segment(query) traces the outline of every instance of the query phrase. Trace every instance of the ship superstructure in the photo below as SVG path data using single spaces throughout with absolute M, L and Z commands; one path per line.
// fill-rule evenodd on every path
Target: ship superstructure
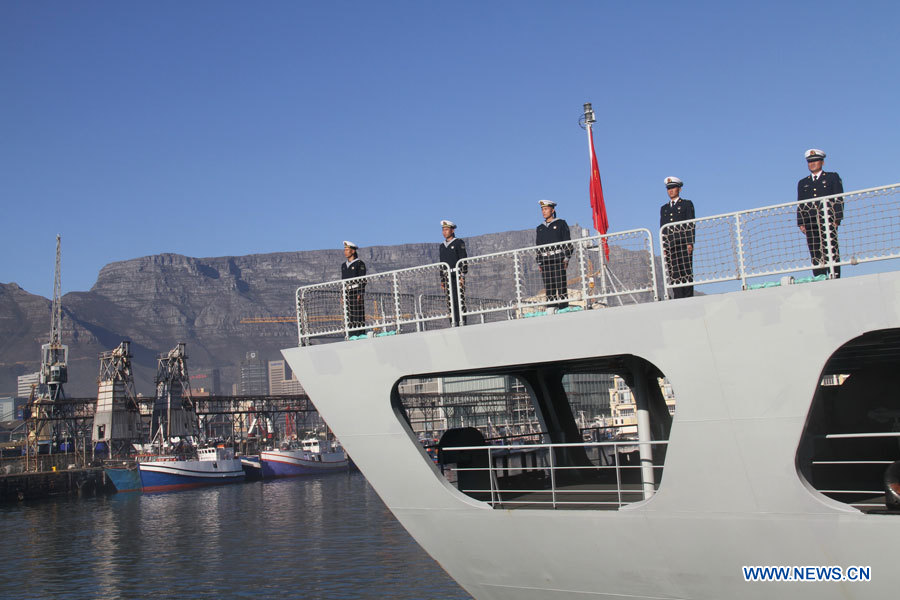
M 351 341 L 348 317 L 333 319 L 345 280 L 298 289 L 299 346 L 282 351 L 313 402 L 383 500 L 420 544 L 474 597 L 481 599 L 662 598 L 887 598 L 894 588 L 894 543 L 900 533 L 900 513 L 891 507 L 890 468 L 900 461 L 897 379 L 900 368 L 900 271 L 853 274 L 853 266 L 900 256 L 900 185 L 843 194 L 845 215 L 840 234 L 845 279 L 804 277 L 812 266 L 794 222 L 796 202 L 695 220 L 694 281 L 673 281 L 663 267 L 664 294 L 656 291 L 653 235 L 637 231 L 572 240 L 568 293 L 573 310 L 552 315 L 534 266 L 537 247 L 467 259 L 463 326 L 453 327 L 452 305 L 438 288 L 444 264 L 367 276 L 366 328 L 373 335 Z M 437 465 L 419 442 L 401 391 L 406 381 L 461 376 L 511 376 L 527 391 L 541 430 L 518 439 L 490 440 L 476 427 L 454 427 L 441 435 Z M 620 377 L 634 398 L 636 432 L 618 431 L 587 441 L 566 391 L 566 378 L 586 374 Z M 810 567 L 861 568 L 862 578 L 818 583 L 747 581 L 747 569 L 760 566 Z M 674 286 L 692 284 L 717 292 L 690 299 L 659 302 Z M 664 387 L 670 385 L 677 400 L 672 416 Z M 728 281 L 740 282 L 737 292 L 719 289 Z

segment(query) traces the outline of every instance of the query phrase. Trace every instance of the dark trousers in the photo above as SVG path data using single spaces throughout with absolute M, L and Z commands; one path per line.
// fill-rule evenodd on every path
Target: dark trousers
M 541 273 L 549 304 L 549 306 L 555 306 L 560 309 L 568 307 L 567 297 L 567 275 L 565 262 L 565 258 L 562 254 L 543 257 L 541 265 Z
M 461 309 L 465 311 L 465 278 L 459 279 L 457 273 L 453 271 L 450 275 L 450 287 L 447 291 L 447 280 L 442 276 L 442 286 L 444 290 L 448 292 L 448 311 L 451 311 L 453 315 L 452 320 L 454 325 L 465 324 L 466 320 L 461 314 Z
M 679 241 L 672 241 L 665 244 L 664 251 L 666 263 L 666 268 L 671 283 L 678 284 L 688 283 L 693 281 L 692 254 L 688 251 L 687 246 L 689 244 Z M 693 297 L 693 285 L 689 286 L 681 286 L 672 288 L 671 297 L 675 299 L 689 297 Z
M 345 301 L 347 313 L 348 326 L 351 331 L 355 329 L 357 330 L 365 328 L 365 296 L 364 291 L 355 290 L 346 290 L 345 295 Z M 357 334 L 362 332 L 356 331 Z
M 829 235 L 827 237 L 823 233 L 824 227 L 817 222 L 812 222 L 806 226 L 806 233 L 807 243 L 814 269 L 812 271 L 814 276 L 823 275 L 828 275 L 830 271 L 829 267 L 823 266 L 826 261 L 827 249 L 827 238 L 830 238 L 831 250 L 831 261 L 840 261 L 837 231 L 837 225 L 831 223 L 829 227 Z M 840 266 L 834 266 L 835 279 L 840 277 Z

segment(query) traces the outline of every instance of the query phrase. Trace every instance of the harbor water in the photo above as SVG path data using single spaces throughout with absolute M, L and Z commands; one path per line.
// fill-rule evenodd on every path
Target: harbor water
M 7 600 L 41 598 L 71 599 L 202 598 L 358 599 L 381 598 L 408 599 L 471 599 L 404 531 L 359 472 L 354 472 L 154 494 L 129 493 L 86 499 L 64 498 L 0 506 L 0 598 Z

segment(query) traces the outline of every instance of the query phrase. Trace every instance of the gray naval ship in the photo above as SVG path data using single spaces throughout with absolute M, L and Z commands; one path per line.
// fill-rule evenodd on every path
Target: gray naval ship
M 826 232 L 836 203 L 843 203 L 843 220 L 813 261 L 805 235 L 797 229 L 797 202 L 666 225 L 659 231 L 636 230 L 464 259 L 453 270 L 441 263 L 297 289 L 299 345 L 282 352 L 312 400 L 378 494 L 411 535 L 463 587 L 478 600 L 616 599 L 887 598 L 897 593 L 897 544 L 900 539 L 900 274 L 891 260 L 900 257 L 900 183 L 813 201 Z M 455 377 L 509 377 L 519 384 L 534 425 L 497 438 L 476 421 L 452 420 L 453 406 L 431 406 L 446 425 L 432 454 L 422 445 L 422 408 L 403 395 L 403 383 Z M 634 416 L 590 431 L 582 423 L 565 379 L 584 374 L 618 377 L 633 396 Z M 567 294 L 548 298 L 539 262 L 554 250 L 563 255 Z M 674 270 L 666 255 L 677 228 L 690 228 L 694 246 L 689 267 Z M 365 323 L 349 320 L 347 294 L 366 304 Z M 703 295 L 666 302 L 677 287 L 694 285 Z M 813 267 L 827 274 L 810 278 Z

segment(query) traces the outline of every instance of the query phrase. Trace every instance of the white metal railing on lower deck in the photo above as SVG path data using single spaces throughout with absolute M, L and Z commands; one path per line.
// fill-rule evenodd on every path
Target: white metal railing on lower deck
M 665 287 L 670 288 L 726 281 L 739 281 L 745 289 L 748 279 L 793 273 L 819 267 L 832 274 L 839 266 L 900 257 L 900 184 L 854 191 L 832 196 L 782 204 L 668 224 L 660 229 L 659 243 L 663 253 L 663 268 Z M 821 229 L 826 232 L 836 221 L 840 204 L 843 213 L 835 236 L 821 235 L 821 263 L 814 265 L 806 235 L 798 226 L 798 210 L 809 216 L 805 220 L 815 219 L 821 223 Z M 690 241 L 694 242 L 690 260 L 680 247 Z M 686 272 L 683 260 L 691 261 Z
M 873 508 L 885 508 L 885 503 L 883 499 L 886 492 L 882 489 L 869 490 L 847 489 L 824 489 L 816 488 L 820 493 L 838 496 L 836 499 L 854 507 L 866 509 Z M 900 432 L 894 431 L 883 431 L 877 432 L 834 433 L 819 435 L 819 439 L 836 440 L 887 439 L 894 438 L 900 440 Z M 828 460 L 812 460 L 811 464 L 815 466 L 826 466 L 837 467 L 850 466 L 883 465 L 888 466 L 897 461 L 890 459 L 868 459 L 864 460 L 854 459 L 842 460 L 836 459 Z M 870 496 L 867 502 L 848 502 L 840 499 L 841 495 L 857 496 L 862 495 Z M 871 501 L 882 497 L 882 500 Z
M 513 508 L 518 507 L 559 509 L 572 508 L 618 509 L 625 505 L 643 500 L 654 494 L 661 479 L 663 465 L 653 465 L 654 481 L 643 481 L 643 464 L 623 465 L 620 460 L 621 449 L 637 449 L 641 445 L 667 446 L 668 440 L 642 442 L 635 440 L 620 441 L 541 444 L 525 444 L 443 447 L 440 452 L 486 453 L 488 467 L 452 467 L 441 465 L 451 481 L 461 472 L 488 472 L 488 486 L 484 488 L 457 487 L 460 491 L 469 495 L 489 496 L 488 503 L 495 508 Z M 502 473 L 517 469 L 524 473 L 541 472 L 545 474 L 543 488 L 504 487 Z M 615 483 L 559 483 L 560 473 L 565 471 L 598 472 L 615 470 Z M 597 456 L 587 465 L 555 465 L 555 449 L 596 449 Z M 496 466 L 496 459 L 514 453 L 539 453 L 540 463 L 529 468 L 526 464 L 515 466 Z M 637 474 L 633 481 L 625 482 L 622 474 L 631 470 Z M 612 460 L 612 464 L 602 464 L 604 459 Z M 648 485 L 654 490 L 648 493 Z

